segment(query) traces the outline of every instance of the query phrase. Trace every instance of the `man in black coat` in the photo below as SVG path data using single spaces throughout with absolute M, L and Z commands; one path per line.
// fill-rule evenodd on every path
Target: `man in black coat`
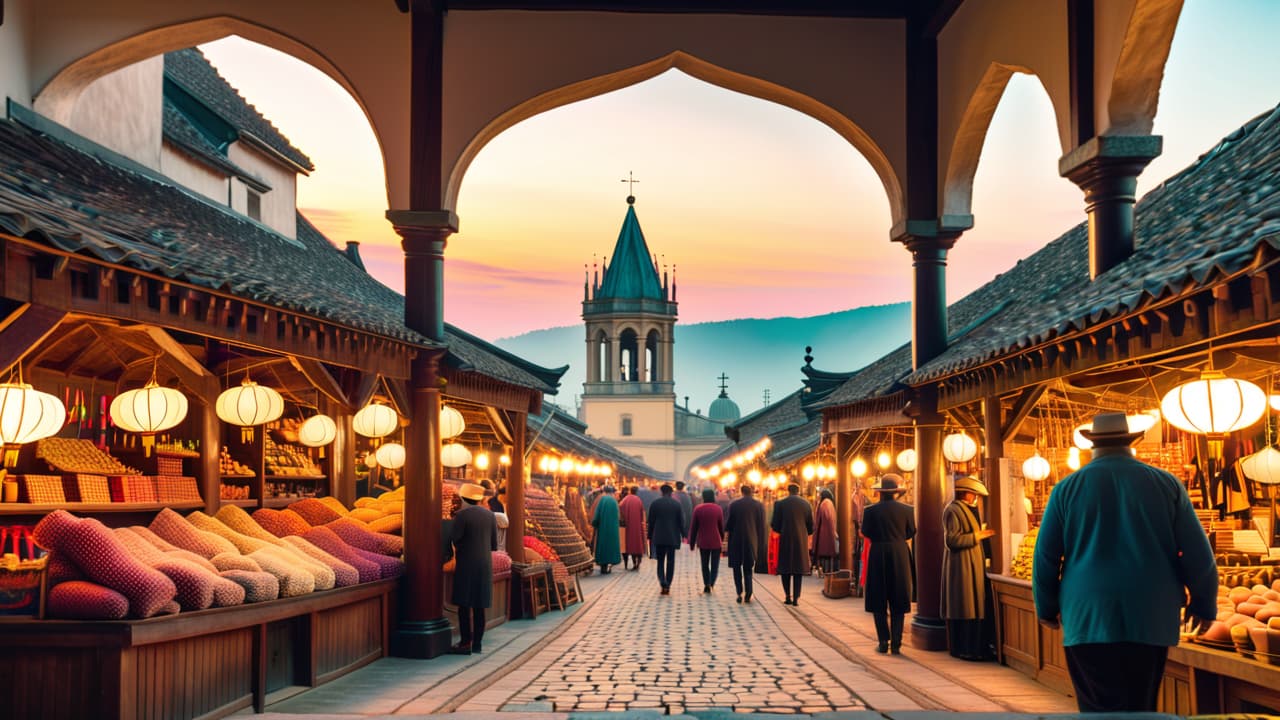
M 728 563 L 732 570 L 739 603 L 750 603 L 753 593 L 753 578 L 755 567 L 767 551 L 767 539 L 764 506 L 753 497 L 754 488 L 750 485 L 742 485 L 740 498 L 731 503 L 725 528 L 728 538 Z
M 813 530 L 813 516 L 811 504 L 799 495 L 800 485 L 793 483 L 788 486 L 789 496 L 775 503 L 771 523 L 772 531 L 779 533 L 779 541 L 777 571 L 781 577 L 786 598 L 783 604 L 798 605 L 802 576 L 810 573 L 809 536 Z
M 880 493 L 880 501 L 865 508 L 861 533 L 871 542 L 868 556 L 865 595 L 865 611 L 873 613 L 878 639 L 877 653 L 900 654 L 906 612 L 910 611 L 912 591 L 912 556 L 907 541 L 913 538 L 916 532 L 913 508 L 897 501 L 897 495 L 904 490 L 900 487 L 901 477 L 895 474 L 886 474 L 871 489 Z
M 694 503 L 692 498 L 685 488 L 685 483 L 682 481 L 677 481 L 675 487 L 675 493 L 674 497 L 681 506 L 683 515 L 683 533 L 687 538 L 691 522 Z
M 447 550 L 451 547 L 456 564 L 450 601 L 458 607 L 460 642 L 451 647 L 450 653 L 466 655 L 481 652 L 483 635 L 485 628 L 485 610 L 492 604 L 492 552 L 498 549 L 496 521 L 493 512 L 479 504 L 486 498 L 483 486 L 467 483 L 460 488 L 458 493 L 464 505 L 455 515 L 449 532 Z
M 675 552 L 680 546 L 683 536 L 683 513 L 680 505 L 672 496 L 673 490 L 670 484 L 662 484 L 661 489 L 661 496 L 653 501 L 648 509 L 647 522 L 647 535 L 657 561 L 657 571 L 662 595 L 669 595 L 674 573 Z

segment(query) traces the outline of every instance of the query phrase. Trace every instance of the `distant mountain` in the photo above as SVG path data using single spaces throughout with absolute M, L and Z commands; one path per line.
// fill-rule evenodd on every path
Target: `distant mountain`
M 775 401 L 801 387 L 804 347 L 813 346 L 814 367 L 834 372 L 859 369 L 910 340 L 910 303 L 863 307 L 824 315 L 801 318 L 744 319 L 683 325 L 677 324 L 675 332 L 675 390 L 680 403 L 687 394 L 690 409 L 705 412 L 718 393 L 718 377 L 722 372 L 728 375 L 729 394 L 745 415 L 763 405 L 763 390 L 767 388 Z M 535 331 L 495 341 L 498 346 L 547 367 L 570 365 L 554 402 L 573 412 L 585 378 L 585 330 L 581 324 Z

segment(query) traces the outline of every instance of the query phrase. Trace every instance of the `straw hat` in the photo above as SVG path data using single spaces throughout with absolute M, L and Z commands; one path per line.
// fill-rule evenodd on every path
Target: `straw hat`
M 479 502 L 485 498 L 485 491 L 483 487 L 477 484 L 471 483 L 466 483 L 461 486 L 458 492 L 459 496 L 466 500 L 470 500 L 474 502 Z
M 1083 428 L 1079 431 L 1081 435 L 1093 442 L 1095 446 L 1127 446 L 1145 434 L 1141 432 L 1131 432 L 1125 414 L 1117 412 L 1107 412 L 1096 414 L 1089 429 Z
M 906 491 L 900 485 L 902 478 L 898 475 L 893 473 L 889 473 L 882 476 L 879 482 L 872 486 L 871 490 L 883 493 L 898 493 Z
M 964 491 L 972 492 L 980 496 L 985 497 L 989 495 L 988 491 L 984 484 L 975 476 L 970 475 L 955 480 L 955 489 L 957 492 Z

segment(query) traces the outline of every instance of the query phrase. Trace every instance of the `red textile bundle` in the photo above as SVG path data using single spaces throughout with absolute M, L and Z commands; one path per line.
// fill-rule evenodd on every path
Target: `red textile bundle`
M 64 582 L 85 579 L 83 572 L 67 557 L 60 553 L 51 553 L 46 567 L 46 577 L 49 588 Z
M 403 552 L 403 538 L 398 536 L 375 532 L 368 529 L 368 525 L 353 519 L 344 517 L 324 525 L 330 528 L 346 542 L 354 547 L 390 556 L 400 556 Z
M 295 536 L 289 536 L 283 539 L 285 543 L 293 547 L 314 560 L 332 569 L 335 576 L 335 587 L 343 587 L 360 583 L 359 573 L 355 567 L 318 547 L 301 537 Z
M 79 519 L 61 509 L 45 517 L 35 528 L 34 533 L 37 543 L 49 550 L 65 554 L 91 580 L 123 594 L 129 599 L 130 613 L 136 617 L 150 617 L 163 609 L 176 596 L 177 588 L 168 577 L 133 558 L 113 533 L 100 522 L 93 519 Z
M 559 560 L 557 553 L 548 545 L 532 535 L 525 535 L 523 539 L 523 543 L 526 548 L 532 549 L 540 555 L 544 560 L 553 562 Z
M 129 600 L 123 595 L 116 591 L 98 584 L 81 580 L 73 580 L 60 583 L 48 591 L 46 602 L 46 612 L 50 617 L 66 619 L 91 620 L 120 620 L 127 616 L 129 609 Z
M 311 525 L 323 525 L 333 521 L 343 516 L 328 505 L 315 498 L 305 498 L 289 505 L 289 509 L 293 511 Z
M 210 559 L 219 554 L 228 553 L 241 554 L 232 543 L 216 534 L 196 528 L 183 517 L 169 508 L 160 511 L 150 525 L 150 529 L 165 540 L 181 548 Z
M 195 563 L 211 573 L 215 574 L 219 571 L 208 559 L 190 551 L 179 548 L 166 541 L 145 526 L 130 526 L 129 530 L 148 542 L 163 553 L 168 559 L 180 559 Z
M 359 556 L 375 563 L 380 567 L 380 574 L 383 579 L 398 577 L 404 574 L 404 564 L 400 559 L 359 548 L 352 548 L 352 551 Z
M 505 551 L 492 551 L 492 570 L 494 579 L 501 579 L 509 576 L 511 572 L 511 558 Z
M 331 530 L 325 527 L 318 527 L 305 533 L 301 536 L 312 544 L 356 569 L 360 582 L 368 582 L 377 580 L 382 578 L 382 563 L 369 559 L 357 552 L 357 548 L 350 546 Z
M 257 509 L 251 517 L 263 528 L 279 538 L 301 535 L 311 529 L 311 525 L 294 511 L 287 509 L 282 511 L 269 508 Z

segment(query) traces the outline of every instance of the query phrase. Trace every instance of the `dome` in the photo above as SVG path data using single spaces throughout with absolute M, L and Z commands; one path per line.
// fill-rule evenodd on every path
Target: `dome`
M 730 399 L 725 390 L 722 390 L 719 396 L 711 403 L 708 414 L 708 418 L 714 421 L 726 423 L 736 421 L 741 417 L 740 409 L 736 403 Z

